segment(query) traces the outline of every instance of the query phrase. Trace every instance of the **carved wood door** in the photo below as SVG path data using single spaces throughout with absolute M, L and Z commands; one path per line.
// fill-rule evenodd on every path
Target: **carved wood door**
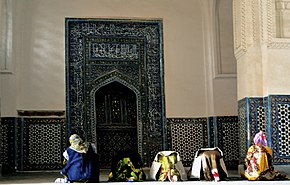
M 96 122 L 97 148 L 100 155 L 101 168 L 110 168 L 112 158 L 119 150 L 128 149 L 138 151 L 137 134 L 137 113 L 136 96 L 134 92 L 125 86 L 118 82 L 113 82 L 99 89 L 95 94 L 96 117 Z

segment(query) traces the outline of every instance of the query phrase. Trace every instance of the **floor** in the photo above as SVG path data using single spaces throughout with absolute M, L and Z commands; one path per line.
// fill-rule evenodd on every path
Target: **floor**
M 34 172 L 19 172 L 12 174 L 8 174 L 0 176 L 0 184 L 44 184 L 42 185 L 49 184 L 54 184 L 54 180 L 59 177 L 61 177 L 61 176 L 58 171 L 36 171 Z M 225 181 L 223 181 L 217 182 L 221 185 L 233 185 L 231 184 L 240 185 L 249 184 L 258 185 L 271 184 L 275 184 L 278 182 L 279 185 L 289 185 L 290 181 L 252 181 L 242 180 L 238 174 L 237 171 L 229 171 L 229 178 Z M 119 185 L 124 184 L 128 184 L 128 182 L 121 183 L 117 183 L 107 182 L 108 178 L 108 174 L 109 170 L 105 169 L 107 170 L 101 170 L 100 179 L 101 182 L 96 184 L 108 184 L 112 185 L 115 184 Z M 216 182 L 200 181 L 184 181 L 182 182 L 176 182 L 183 185 L 191 184 L 192 185 L 207 185 Z M 145 181 L 143 182 L 134 182 L 133 181 L 134 185 L 140 184 L 141 185 L 145 185 L 152 184 L 152 182 L 154 182 L 154 184 L 160 184 L 158 183 L 167 184 L 172 182 L 166 182 L 149 181 Z

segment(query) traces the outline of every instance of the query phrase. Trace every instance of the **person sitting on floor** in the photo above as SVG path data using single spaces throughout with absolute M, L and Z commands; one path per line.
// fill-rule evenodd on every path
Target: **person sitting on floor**
M 275 171 L 272 162 L 272 150 L 267 146 L 268 144 L 265 133 L 261 131 L 255 135 L 254 140 L 254 145 L 253 145 L 248 149 L 245 160 L 245 165 L 246 169 L 244 173 L 241 174 L 242 177 L 247 179 L 250 180 L 266 180 L 285 179 L 289 179 L 285 175 Z
M 191 179 L 196 179 L 210 181 L 217 181 L 224 180 L 228 175 L 226 167 L 223 158 L 223 152 L 217 147 L 213 147 L 215 148 L 202 148 L 196 152 L 194 160 L 190 170 L 188 172 L 188 178 Z
M 61 170 L 61 174 L 65 177 L 56 179 L 56 183 L 87 182 L 93 182 L 91 183 L 99 182 L 99 172 L 98 155 L 96 152 L 96 146 L 91 143 L 84 142 L 84 138 L 83 140 L 78 134 L 72 134 L 69 139 L 70 145 L 63 154 L 64 158 L 65 158 L 64 163 L 65 167 Z
M 184 167 L 182 163 L 181 158 L 178 152 L 172 151 L 160 151 L 162 152 L 158 152 L 153 161 L 150 170 L 150 179 L 153 180 L 164 181 L 169 180 L 170 182 L 183 181 L 187 180 L 187 178 Z
M 123 150 L 125 151 L 120 151 L 113 157 L 112 162 L 111 170 L 109 173 L 109 177 L 108 181 L 111 182 L 123 182 L 130 181 L 128 182 L 135 181 L 144 181 L 146 180 L 146 176 L 142 168 L 143 168 L 143 163 L 141 157 L 139 153 L 131 150 Z

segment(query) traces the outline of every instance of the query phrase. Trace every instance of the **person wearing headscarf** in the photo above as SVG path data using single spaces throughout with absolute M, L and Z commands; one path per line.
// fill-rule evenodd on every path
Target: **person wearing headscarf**
M 244 177 L 249 180 L 268 180 L 281 179 L 285 179 L 286 175 L 278 173 L 279 172 L 275 171 L 272 163 L 272 151 L 268 146 L 268 144 L 266 136 L 264 132 L 260 130 L 260 132 L 256 134 L 253 140 L 254 140 L 254 145 L 253 145 L 248 149 L 245 160 L 245 166 L 246 168 L 245 172 L 241 174 L 243 178 Z
M 70 145 L 63 154 L 65 160 L 64 161 L 64 167 L 61 171 L 61 174 L 65 177 L 56 179 L 55 183 L 59 183 L 82 182 L 99 182 L 99 176 L 98 157 L 95 146 L 86 142 L 77 134 L 72 134 L 69 139 L 69 140 Z

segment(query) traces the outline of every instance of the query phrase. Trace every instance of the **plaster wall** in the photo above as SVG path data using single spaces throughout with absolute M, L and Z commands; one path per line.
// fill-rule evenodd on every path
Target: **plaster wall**
M 234 7 L 235 13 L 234 23 L 235 37 L 235 52 L 237 59 L 237 67 L 238 101 L 246 97 L 265 97 L 269 95 L 287 95 L 290 93 L 289 86 L 289 53 L 290 46 L 289 33 L 289 24 L 286 23 L 289 18 L 289 12 L 290 8 L 289 4 L 289 0 L 282 1 L 278 0 L 269 0 L 265 1 L 256 1 L 251 3 L 246 1 L 242 3 L 242 1 L 235 1 Z M 246 16 L 251 14 L 253 16 Z
M 220 100 L 207 103 L 207 92 L 208 88 L 205 81 L 206 75 L 205 70 L 206 58 L 204 52 L 204 30 L 202 19 L 202 13 L 199 0 L 151 0 L 143 1 L 127 0 L 123 1 L 117 0 L 61 0 L 28 0 L 24 1 L 11 0 L 13 7 L 13 45 L 11 74 L 6 74 L 2 87 L 2 116 L 15 116 L 18 110 L 65 110 L 65 34 L 64 17 L 135 18 L 139 19 L 148 18 L 163 18 L 164 54 L 164 69 L 166 112 L 166 117 L 200 117 L 212 114 L 236 115 L 236 108 L 235 79 L 228 84 L 226 80 L 219 80 L 214 87 L 210 95 Z M 233 71 L 233 67 L 229 66 L 225 58 L 226 71 Z M 230 92 L 225 96 L 219 96 L 219 92 Z M 209 107 L 214 107 L 213 111 L 208 111 Z M 223 56 L 227 58 L 226 51 Z
M 286 95 L 290 94 L 290 78 L 289 69 L 290 71 L 289 60 L 290 55 L 289 53 L 289 49 L 265 49 L 253 48 L 238 61 L 238 100 L 242 99 L 246 97 L 264 97 L 270 95 Z
M 244 98 L 245 97 L 262 97 L 263 95 L 263 68 L 262 63 L 261 48 L 257 47 L 251 47 L 248 52 L 244 54 L 244 56 L 240 58 L 237 62 L 237 86 L 238 98 L 239 100 Z
M 267 78 L 266 81 L 268 82 L 264 85 L 267 87 L 264 91 L 264 96 L 267 95 L 279 94 L 286 95 L 290 94 L 290 72 L 289 74 L 290 68 L 289 62 L 290 54 L 289 49 L 270 49 L 268 52 L 267 58 L 269 58 L 265 61 Z

